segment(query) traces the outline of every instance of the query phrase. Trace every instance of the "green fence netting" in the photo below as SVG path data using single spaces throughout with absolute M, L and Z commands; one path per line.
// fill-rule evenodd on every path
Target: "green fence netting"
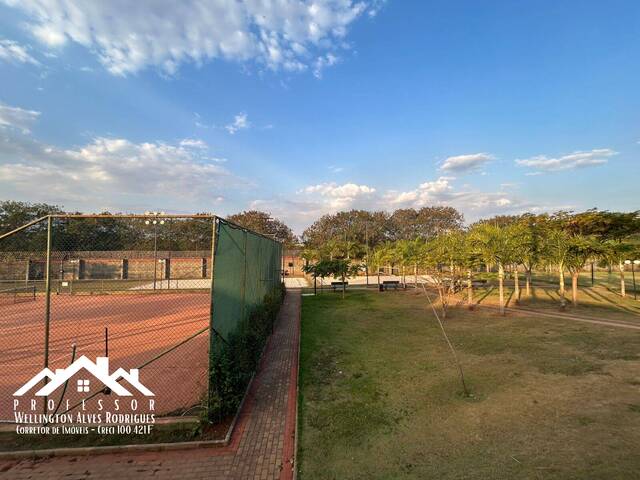
M 215 275 L 213 297 L 213 316 L 212 327 L 215 333 L 224 341 L 237 327 L 241 321 L 257 306 L 262 302 L 266 294 L 274 289 L 281 281 L 281 269 L 282 245 L 278 242 L 219 219 L 217 228 L 215 258 L 214 263 Z
M 211 420 L 218 421 L 236 411 L 249 382 L 258 365 L 260 355 L 273 325 L 282 298 L 281 275 L 282 245 L 273 239 L 247 230 L 218 218 L 216 230 L 216 244 L 214 254 L 214 280 L 212 300 L 209 395 L 208 415 Z

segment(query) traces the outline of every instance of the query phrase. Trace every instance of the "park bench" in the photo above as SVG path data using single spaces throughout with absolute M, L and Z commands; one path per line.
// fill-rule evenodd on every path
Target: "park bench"
M 475 279 L 477 280 L 472 280 L 472 287 L 476 288 L 477 287 L 482 287 L 486 285 L 487 281 L 486 279 Z
M 386 290 L 391 287 L 393 287 L 397 290 L 400 284 L 401 283 L 397 280 L 387 280 L 383 281 L 381 286 L 381 290 Z
M 332 281 L 331 284 L 331 286 L 334 292 L 339 288 L 341 289 L 344 287 L 345 289 L 348 284 L 348 281 L 343 282 L 341 281 Z

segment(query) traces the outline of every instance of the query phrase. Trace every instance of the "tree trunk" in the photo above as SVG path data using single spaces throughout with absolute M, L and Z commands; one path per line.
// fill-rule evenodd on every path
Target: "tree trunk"
M 444 285 L 438 285 L 438 290 L 441 302 L 442 308 L 442 313 L 443 319 L 446 318 L 447 311 L 446 288 Z
M 578 302 L 578 285 L 579 271 L 576 271 L 572 273 L 572 304 L 574 307 L 577 306 Z
M 345 277 L 343 273 L 342 278 L 342 297 L 344 300 L 345 296 L 346 285 L 345 282 Z
M 518 270 L 518 266 L 514 265 L 513 269 L 514 275 L 514 294 L 516 303 L 519 303 L 520 297 L 519 277 Z
M 564 269 L 564 265 L 560 263 L 559 268 L 559 293 L 560 297 L 561 307 L 564 308 L 566 304 L 565 295 L 565 284 Z
M 529 297 L 531 296 L 531 269 L 529 268 L 527 269 L 526 270 L 526 275 L 525 284 L 526 296 Z
M 402 276 L 403 288 L 407 289 L 406 288 L 406 279 L 405 270 L 405 266 L 403 263 L 402 268 Z
M 416 264 L 414 266 L 414 270 L 415 286 L 416 290 L 418 287 L 418 265 Z
M 621 296 L 624 297 L 626 296 L 625 280 L 624 273 L 624 264 L 621 260 L 619 263 L 620 280 L 621 284 Z
M 467 273 L 467 277 L 468 297 L 468 307 L 469 309 L 473 309 L 473 290 L 472 275 L 472 271 L 470 268 Z
M 498 269 L 499 291 L 499 296 L 500 312 L 501 316 L 505 314 L 504 297 L 504 269 L 502 263 L 498 263 Z

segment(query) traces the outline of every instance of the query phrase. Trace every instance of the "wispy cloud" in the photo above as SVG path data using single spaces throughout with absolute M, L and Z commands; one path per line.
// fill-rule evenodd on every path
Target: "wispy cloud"
M 182 208 L 197 208 L 222 195 L 223 189 L 230 185 L 238 186 L 245 183 L 220 165 L 220 159 L 211 156 L 202 140 L 186 139 L 176 144 L 157 142 L 136 143 L 123 138 L 96 137 L 82 146 L 66 148 L 40 142 L 28 134 L 27 127 L 39 116 L 37 112 L 2 105 L 0 111 L 0 190 L 10 198 L 60 203 L 77 208 L 90 209 L 100 205 L 113 204 L 116 198 L 119 208 L 128 209 L 136 205 L 152 205 L 179 198 Z M 48 187 L 38 190 L 37 185 Z
M 344 168 L 340 166 L 329 166 L 327 167 L 330 172 L 336 174 L 336 173 L 340 173 L 344 171 Z
M 534 168 L 538 171 L 554 172 L 596 166 L 606 164 L 611 157 L 615 156 L 618 152 L 607 148 L 602 149 L 595 149 L 588 151 L 578 151 L 558 157 L 548 157 L 544 155 L 535 156 L 527 159 L 518 159 L 514 162 L 520 166 Z
M 250 124 L 246 113 L 240 113 L 234 116 L 234 119 L 232 123 L 226 125 L 225 128 L 228 132 L 228 133 L 232 135 L 236 133 L 237 131 L 249 128 Z
M 200 139 L 186 138 L 186 139 L 181 140 L 179 145 L 182 147 L 191 148 L 203 149 L 207 149 L 208 147 L 207 143 Z
M 322 74 L 324 69 L 331 66 L 335 65 L 339 62 L 339 58 L 335 55 L 331 53 L 327 53 L 327 54 L 320 56 L 315 60 L 313 68 L 313 73 L 315 77 L 319 79 L 322 78 Z
M 443 163 L 439 170 L 457 173 L 463 173 L 476 170 L 485 165 L 496 157 L 487 153 L 476 153 L 474 154 L 469 154 L 447 157 Z
M 0 103 L 0 128 L 9 129 L 15 129 L 20 131 L 25 134 L 29 133 L 32 125 L 40 115 L 40 112 L 31 110 L 23 109 L 19 107 L 13 107 Z
M 3 61 L 11 63 L 17 63 L 39 65 L 41 63 L 33 57 L 29 52 L 30 48 L 29 46 L 21 45 L 14 41 L 0 38 L 0 61 Z

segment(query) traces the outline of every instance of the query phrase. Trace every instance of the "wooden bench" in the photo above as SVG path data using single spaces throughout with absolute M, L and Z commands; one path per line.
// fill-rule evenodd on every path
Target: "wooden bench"
M 331 284 L 331 286 L 334 292 L 340 287 L 341 290 L 344 286 L 345 289 L 348 284 L 348 281 L 343 282 L 341 281 L 332 281 Z
M 384 282 L 383 280 L 381 287 L 381 291 L 386 290 L 390 287 L 394 287 L 395 290 L 397 290 L 400 284 L 400 282 L 396 280 L 385 280 Z
M 486 285 L 487 281 L 486 279 L 478 279 L 476 280 L 472 280 L 472 287 L 476 288 L 477 287 L 482 287 Z

